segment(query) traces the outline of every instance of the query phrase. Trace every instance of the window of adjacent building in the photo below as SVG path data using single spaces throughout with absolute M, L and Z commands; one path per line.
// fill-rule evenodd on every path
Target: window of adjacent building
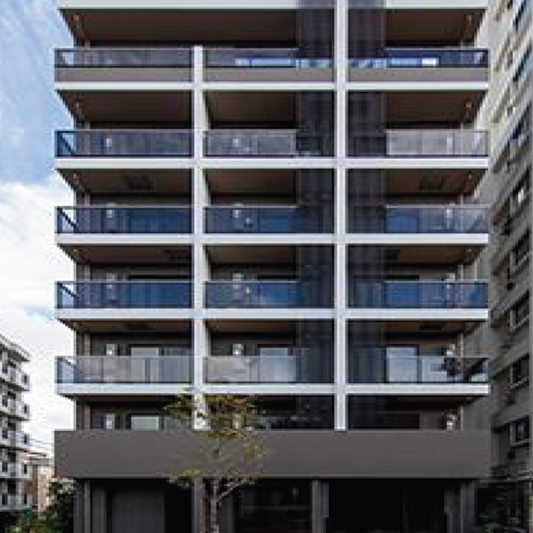
M 518 242 L 512 250 L 512 265 L 515 269 L 522 264 L 530 254 L 530 233 L 526 231 L 526 233 Z
M 151 431 L 156 431 L 161 429 L 161 417 L 157 415 L 130 415 L 130 430 Z
M 530 195 L 531 189 L 531 180 L 530 169 L 528 168 L 517 187 L 514 190 L 512 194 L 512 203 L 514 211 L 518 211 L 526 201 Z
M 510 370 L 509 376 L 510 386 L 515 387 L 525 382 L 529 379 L 529 373 L 530 369 L 529 360 L 529 354 L 527 354 L 511 365 Z
M 520 326 L 528 319 L 530 306 L 529 299 L 529 293 L 523 297 L 515 304 L 511 310 L 511 324 L 514 329 Z
M 514 422 L 510 426 L 510 441 L 511 445 L 517 445 L 525 443 L 530 440 L 530 422 L 529 417 L 525 417 Z

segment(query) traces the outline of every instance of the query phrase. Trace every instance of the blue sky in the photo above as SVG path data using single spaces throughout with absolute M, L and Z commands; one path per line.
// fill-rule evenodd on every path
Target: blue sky
M 54 245 L 54 206 L 72 202 L 71 195 L 53 168 L 53 130 L 60 128 L 69 128 L 70 121 L 53 89 L 53 49 L 70 45 L 69 35 L 57 11 L 56 0 L 0 0 L 0 302 L 0 332 L 32 353 L 33 359 L 28 369 L 32 383 L 32 391 L 28 396 L 33 420 L 27 427 L 36 443 L 51 443 L 53 428 L 70 426 L 72 408 L 68 401 L 55 396 L 53 383 L 54 359 L 55 355 L 69 355 L 72 350 L 72 333 L 53 319 L 54 280 L 72 277 L 72 268 L 68 261 Z

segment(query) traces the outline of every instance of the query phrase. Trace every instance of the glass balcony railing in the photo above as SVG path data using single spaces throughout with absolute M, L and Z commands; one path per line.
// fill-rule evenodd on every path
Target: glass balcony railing
M 459 414 L 455 411 L 443 411 L 387 410 L 383 411 L 368 409 L 359 411 L 355 409 L 349 414 L 349 429 L 366 430 L 444 430 L 449 431 L 460 430 L 460 419 Z
M 489 60 L 488 50 L 484 49 L 466 48 L 387 48 L 383 57 L 369 58 L 358 58 L 350 59 L 350 66 L 353 68 L 487 68 Z
M 65 130 L 56 132 L 56 157 L 187 157 L 192 155 L 192 133 L 188 130 L 151 130 L 147 129 L 129 130 L 111 129 L 107 130 Z
M 56 213 L 56 230 L 58 234 L 168 234 L 191 233 L 191 209 L 183 206 L 159 206 L 155 207 L 137 206 L 109 206 L 58 207 Z
M 331 306 L 331 302 L 327 302 L 325 295 L 313 290 L 313 284 L 296 280 L 292 281 L 211 281 L 206 283 L 206 297 L 207 307 L 214 308 L 317 308 Z
M 387 308 L 452 309 L 486 309 L 488 305 L 488 286 L 486 282 L 480 281 L 354 281 L 351 288 L 351 307 L 358 308 Z
M 327 382 L 327 372 L 323 372 L 322 379 L 317 380 L 313 377 L 319 373 L 312 368 L 313 364 L 303 351 L 297 355 L 272 355 L 236 356 L 232 355 L 224 356 L 213 356 L 205 358 L 205 368 L 206 378 L 209 383 L 252 383 L 261 384 L 282 383 L 286 384 L 295 383 L 320 383 Z
M 353 209 L 350 226 L 353 233 L 443 234 L 447 233 L 456 234 L 486 234 L 489 230 L 489 208 L 485 206 L 472 205 L 448 206 L 433 205 L 429 206 L 419 206 L 415 205 L 409 206 L 402 205 L 400 206 L 387 206 L 382 209 L 371 206 L 367 208 L 363 206 Z
M 414 130 L 405 129 L 401 130 L 385 130 L 381 133 L 361 135 L 349 135 L 349 153 L 351 157 L 404 157 L 408 158 L 427 157 L 488 157 L 488 132 L 481 130 Z
M 259 430 L 294 430 L 317 429 L 333 429 L 333 420 L 331 416 L 321 414 L 301 413 L 286 411 L 275 411 L 269 409 L 254 417 L 249 419 L 247 423 Z
M 207 67 L 212 68 L 332 68 L 332 60 L 329 58 L 301 58 L 298 48 L 209 48 L 205 50 L 205 63 Z
M 323 135 L 311 135 L 300 133 L 296 130 L 243 129 L 233 130 L 218 129 L 205 132 L 205 155 L 213 157 L 326 157 L 333 155 L 333 135 L 324 133 Z
M 84 48 L 59 49 L 55 51 L 55 68 L 98 67 L 169 67 L 188 68 L 192 67 L 192 48 L 187 48 Z
M 331 230 L 331 221 L 325 221 L 320 212 L 307 210 L 297 206 L 216 206 L 205 209 L 206 231 L 210 233 L 231 233 L 274 234 L 305 233 L 321 233 Z
M 179 308 L 189 308 L 191 304 L 192 285 L 190 281 L 85 281 L 81 282 L 58 282 L 57 287 L 57 309 L 76 309 L 133 308 L 164 308 L 168 309 Z
M 458 384 L 488 383 L 489 379 L 488 372 L 488 359 L 484 357 L 474 357 L 464 358 L 441 356 L 437 355 L 415 356 L 395 354 L 384 354 L 382 358 L 375 358 L 376 353 L 364 354 L 357 353 L 350 359 L 350 366 L 353 367 L 350 383 L 369 383 L 408 384 Z M 368 365 L 372 364 L 372 379 L 368 378 Z M 373 357 L 371 361 L 368 356 Z
M 191 383 L 192 357 L 187 356 L 79 356 L 77 357 L 59 357 L 56 362 L 56 383 L 61 384 L 168 384 Z

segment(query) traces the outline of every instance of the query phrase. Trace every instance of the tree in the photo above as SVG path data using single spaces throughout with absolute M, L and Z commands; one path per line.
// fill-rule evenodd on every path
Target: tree
M 73 529 L 73 487 L 71 483 L 63 480 L 53 480 L 50 485 L 48 491 L 50 499 L 50 504 L 40 516 L 33 512 L 29 512 L 24 514 L 16 525 L 9 530 L 9 533 L 72 533 Z
M 173 418 L 186 423 L 194 421 L 193 430 L 198 442 L 195 442 L 196 453 L 190 459 L 191 467 L 171 477 L 173 481 L 190 486 L 195 483 L 200 483 L 203 499 L 205 504 L 204 521 L 208 533 L 219 533 L 220 507 L 226 498 L 240 487 L 252 484 L 260 477 L 262 464 L 266 455 L 266 449 L 253 425 L 257 412 L 253 401 L 245 397 L 226 395 L 210 395 L 200 399 L 191 394 L 184 394 L 177 397 L 174 403 L 166 408 L 167 413 Z

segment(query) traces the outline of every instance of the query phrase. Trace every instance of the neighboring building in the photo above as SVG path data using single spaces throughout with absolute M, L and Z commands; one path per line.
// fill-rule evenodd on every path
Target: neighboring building
M 28 454 L 28 460 L 30 471 L 30 481 L 27 483 L 26 490 L 31 499 L 33 509 L 36 513 L 40 514 L 44 512 L 50 503 L 49 488 L 54 476 L 54 470 L 53 461 L 46 453 L 33 451 Z
M 30 360 L 30 354 L 17 345 L 0 335 L 0 353 L 1 357 L 0 378 L 1 399 L 0 406 L 0 529 L 13 522 L 21 512 L 31 507 L 31 502 L 25 492 L 25 484 L 29 477 L 29 471 L 26 456 L 30 446 L 29 435 L 23 431 L 23 423 L 28 421 L 30 416 L 29 407 L 23 400 L 24 393 L 29 391 L 29 376 L 23 370 L 22 366 Z
M 532 35 L 532 0 L 492 0 L 486 15 L 492 64 L 490 89 L 487 98 L 488 115 L 487 123 L 491 129 L 491 143 L 493 147 L 487 187 L 494 199 L 492 213 L 493 232 L 490 250 L 492 283 L 491 322 L 492 334 L 486 344 L 486 352 L 492 356 L 493 398 L 493 488 L 497 497 L 492 499 L 494 506 L 499 500 L 506 510 L 501 516 L 514 531 L 530 531 L 532 515 L 529 510 L 532 496 L 531 419 L 532 403 L 530 386 L 532 331 L 530 319 L 531 309 L 531 271 L 530 262 L 532 213 L 531 208 L 531 171 L 532 161 L 531 142 L 532 66 L 531 57 Z
M 162 409 L 178 392 L 252 394 L 258 402 L 269 455 L 262 482 L 242 490 L 225 506 L 223 532 L 468 532 L 473 525 L 475 481 L 490 474 L 490 433 L 474 404 L 489 393 L 486 360 L 471 339 L 488 317 L 487 282 L 477 276 L 477 259 L 488 243 L 488 207 L 474 201 L 474 193 L 489 164 L 487 132 L 476 128 L 487 85 L 488 52 L 475 46 L 485 6 L 483 0 L 246 0 L 60 0 L 61 11 L 75 39 L 75 48 L 56 52 L 56 89 L 75 119 L 75 130 L 57 132 L 57 168 L 75 194 L 75 205 L 57 209 L 57 243 L 76 263 L 76 279 L 57 285 L 57 317 L 76 333 L 76 351 L 57 360 L 57 390 L 76 402 L 75 430 L 56 433 L 56 474 L 76 480 L 76 533 L 200 531 L 199 496 L 166 481 L 185 468 L 196 435 L 173 428 Z

